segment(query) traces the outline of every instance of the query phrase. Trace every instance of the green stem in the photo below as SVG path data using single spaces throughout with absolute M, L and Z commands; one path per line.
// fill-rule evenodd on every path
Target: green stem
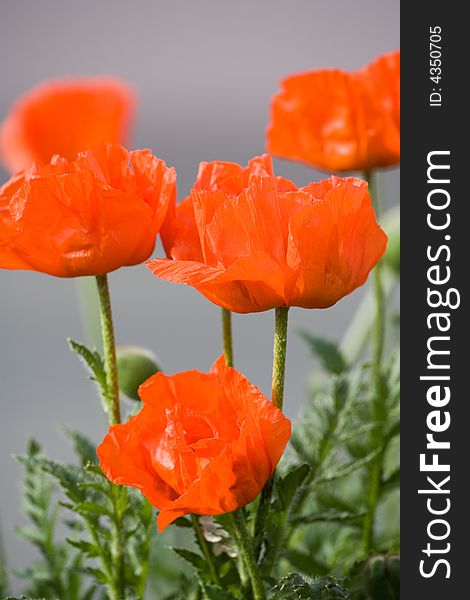
M 221 582 L 214 562 L 214 558 L 211 550 L 203 534 L 201 526 L 198 517 L 195 515 L 191 515 L 192 524 L 198 539 L 201 548 L 203 552 L 207 562 L 214 583 L 221 587 Z
M 114 573 L 115 598 L 118 600 L 124 600 L 125 592 L 124 553 L 124 541 L 122 533 L 123 518 L 122 503 L 120 498 L 121 494 L 125 495 L 126 491 L 124 487 L 120 487 L 113 484 L 111 489 L 115 519 L 113 530 L 112 543 L 111 551 L 113 560 L 112 564 Z
M 266 594 L 259 567 L 256 561 L 251 538 L 247 529 L 244 516 L 241 510 L 228 514 L 235 535 L 235 539 L 239 553 L 245 566 L 246 570 L 251 582 L 254 600 L 266 600 Z
M 100 314 L 105 366 L 106 380 L 107 381 L 105 402 L 108 410 L 108 418 L 111 425 L 120 423 L 120 409 L 118 379 L 114 332 L 111 305 L 107 275 L 96 276 L 97 287 L 100 303 Z
M 374 420 L 378 423 L 383 423 L 384 416 L 383 411 L 382 363 L 385 333 L 385 311 L 384 292 L 382 282 L 382 266 L 379 260 L 373 272 L 373 285 L 375 301 L 375 317 L 373 327 L 373 342 L 371 362 L 372 388 L 374 390 L 373 405 Z M 379 497 L 383 466 L 384 451 L 383 449 L 371 463 L 369 469 L 369 487 L 367 501 L 367 511 L 363 521 L 362 538 L 362 547 L 364 554 L 368 555 L 373 547 L 373 542 L 376 514 Z M 375 184 L 375 178 L 372 172 L 367 172 L 365 176 L 369 184 L 369 190 L 378 221 L 380 218 L 380 201 Z M 372 441 L 377 447 L 383 444 L 383 428 L 381 425 L 372 432 Z
M 233 353 L 232 330 L 232 315 L 230 310 L 222 308 L 222 326 L 223 346 L 226 363 L 228 367 L 233 367 L 234 361 Z
M 118 376 L 114 330 L 108 281 L 107 274 L 96 277 L 97 286 L 100 304 L 100 316 L 104 357 L 104 363 L 106 378 L 106 387 L 104 400 L 107 408 L 108 418 L 110 425 L 119 424 L 121 420 L 119 395 Z M 123 513 L 120 507 L 126 503 L 120 502 L 120 495 L 126 496 L 126 489 L 112 484 L 112 497 L 115 516 L 112 538 L 112 588 L 110 592 L 112 600 L 123 600 L 125 593 L 124 550 L 125 543 L 122 529 Z
M 284 390 L 285 370 L 287 346 L 288 307 L 279 307 L 275 309 L 275 332 L 274 339 L 273 362 L 272 387 L 272 403 L 280 409 L 282 409 L 283 404 Z
M 279 307 L 275 309 L 275 326 L 273 356 L 272 389 L 272 403 L 282 410 L 284 393 L 285 370 L 287 349 L 288 307 Z M 265 530 L 274 486 L 275 472 L 266 483 L 261 494 L 256 514 L 254 526 L 254 532 L 256 548 L 256 555 L 259 559 L 261 553 Z
M 372 372 L 374 386 L 376 391 L 380 391 L 381 371 L 385 333 L 385 313 L 384 292 L 382 282 L 382 264 L 379 260 L 373 272 L 373 284 L 375 300 L 375 316 L 373 330 Z M 369 184 L 369 191 L 375 211 L 377 220 L 380 220 L 381 205 L 375 182 L 375 178 L 372 171 L 364 174 Z

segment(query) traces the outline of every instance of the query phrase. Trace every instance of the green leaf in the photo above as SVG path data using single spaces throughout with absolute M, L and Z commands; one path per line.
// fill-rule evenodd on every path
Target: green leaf
M 98 581 L 103 584 L 107 584 L 108 583 L 108 579 L 104 572 L 97 568 L 91 567 L 85 567 L 85 572 L 91 575 Z
M 67 341 L 71 350 L 77 354 L 81 358 L 85 365 L 90 371 L 92 380 L 95 380 L 99 386 L 103 394 L 106 395 L 107 386 L 105 369 L 104 367 L 104 363 L 98 351 L 89 349 L 88 347 L 69 338 Z
M 310 585 L 296 572 L 285 577 L 274 586 L 270 591 L 271 593 L 270 598 L 273 600 L 295 600 L 304 598 L 308 599 L 312 598 Z
M 294 548 L 283 551 L 282 556 L 288 560 L 293 567 L 308 576 L 313 576 L 326 575 L 328 572 L 328 566 L 313 557 L 311 553 L 304 552 Z
M 297 524 L 309 524 L 321 522 L 338 522 L 347 523 L 356 522 L 360 520 L 365 516 L 365 511 L 352 513 L 350 512 L 341 512 L 333 510 L 328 511 L 299 516 L 292 519 L 292 523 Z
M 99 549 L 93 544 L 85 540 L 75 540 L 67 537 L 67 542 L 74 547 L 78 549 L 82 552 L 91 557 L 95 557 L 99 555 Z
M 339 375 L 346 371 L 348 367 L 344 358 L 338 346 L 334 343 L 328 340 L 318 336 L 315 336 L 304 330 L 300 330 L 301 337 L 306 341 L 311 351 L 320 361 L 323 367 L 330 373 L 335 375 Z
M 332 482 L 336 480 L 347 476 L 370 463 L 383 449 L 379 447 L 374 449 L 370 453 L 363 457 L 345 464 L 336 465 L 328 469 L 315 483 L 319 483 Z
M 193 526 L 190 520 L 186 517 L 180 517 L 172 523 L 178 527 L 185 528 L 192 528 Z
M 82 514 L 88 514 L 100 516 L 108 516 L 112 517 L 112 512 L 107 508 L 103 505 L 95 502 L 82 502 L 76 504 L 73 508 L 73 510 Z
M 215 585 L 206 583 L 202 583 L 204 594 L 207 600 L 238 600 L 235 596 L 229 592 Z
M 198 573 L 205 573 L 206 569 L 205 561 L 202 556 L 196 553 L 191 551 L 184 548 L 176 548 L 172 547 L 171 549 L 179 556 L 184 560 L 190 564 L 196 569 Z
M 302 464 L 291 469 L 283 478 L 278 480 L 276 484 L 276 490 L 284 510 L 289 507 L 295 494 L 310 472 L 310 468 L 308 464 Z M 278 507 L 279 510 L 282 507 Z
M 311 582 L 303 578 L 298 573 L 292 573 L 280 580 L 270 591 L 269 600 L 296 600 L 300 599 L 319 600 L 349 600 L 350 594 L 336 579 L 329 577 L 324 577 Z
M 83 466 L 87 465 L 89 463 L 96 464 L 98 461 L 96 453 L 96 446 L 82 434 L 74 430 L 65 427 L 61 429 L 63 433 L 72 443 L 73 447 Z

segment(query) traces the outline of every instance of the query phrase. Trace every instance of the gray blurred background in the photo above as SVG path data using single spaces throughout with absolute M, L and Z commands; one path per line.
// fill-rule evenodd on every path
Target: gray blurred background
M 134 84 L 139 96 L 133 147 L 148 147 L 177 170 L 180 199 L 190 190 L 200 160 L 228 160 L 245 164 L 250 157 L 263 152 L 270 96 L 277 90 L 280 78 L 292 72 L 332 66 L 355 70 L 382 53 L 399 48 L 399 0 L 174 0 L 166 3 L 161 0 L 82 0 L 73 3 L 62 0 L 2 0 L 0 7 L 0 118 L 4 117 L 13 101 L 37 82 L 60 75 L 115 74 Z M 69 352 L 64 338 L 87 339 L 77 304 L 77 281 L 57 279 L 30 272 L 0 271 L 0 473 L 1 491 L 0 516 L 3 539 L 9 565 L 20 568 L 32 558 L 32 549 L 13 535 L 13 526 L 23 522 L 19 512 L 19 468 L 10 455 L 24 452 L 26 436 L 35 436 L 53 457 L 71 460 L 70 448 L 57 431 L 61 423 L 83 431 L 98 442 L 106 430 L 96 393 L 76 357 Z M 165 371 L 172 373 L 192 368 L 207 370 L 221 351 L 219 335 L 219 309 L 185 286 L 177 286 L 156 279 L 143 266 L 118 270 L 110 278 L 118 344 L 139 344 L 155 350 Z M 315 364 L 295 331 L 300 327 L 339 340 L 364 292 L 359 290 L 327 311 L 291 310 L 286 383 L 286 411 L 293 418 L 305 400 L 306 377 Z M 271 372 L 273 313 L 234 317 L 236 366 L 268 394 Z M 297 164 L 275 160 L 276 173 L 293 179 L 301 186 L 322 174 Z M 381 183 L 388 206 L 398 200 L 398 170 L 384 172 Z M 6 173 L 0 171 L 0 182 L 6 181 Z

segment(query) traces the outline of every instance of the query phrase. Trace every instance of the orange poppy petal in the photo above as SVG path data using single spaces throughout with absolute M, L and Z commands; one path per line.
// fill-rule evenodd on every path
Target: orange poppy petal
M 366 185 L 336 179 L 337 185 L 327 192 L 322 200 L 294 215 L 289 224 L 290 234 L 290 243 L 288 257 L 293 269 L 298 268 L 299 274 L 290 300 L 293 304 L 307 308 L 325 308 L 330 306 L 365 282 L 369 272 L 384 253 L 387 238 L 376 222 Z
M 47 164 L 54 154 L 58 154 L 71 160 L 80 152 L 88 149 L 102 142 L 119 143 L 126 143 L 134 105 L 134 93 L 127 84 L 112 78 L 81 78 L 52 81 L 39 85 L 17 101 L 9 114 L 0 127 L 0 154 L 4 163 L 13 172 L 28 168 L 33 162 L 42 165 Z
M 122 266 L 138 264 L 148 258 L 153 250 L 159 225 L 162 221 L 175 186 L 175 173 L 147 151 L 129 154 L 124 148 L 103 145 L 79 155 L 78 159 L 72 162 L 56 157 L 47 165 L 14 178 L 0 189 L 0 267 L 10 269 L 28 269 L 62 277 L 104 274 Z M 154 166 L 154 174 L 150 178 L 140 167 L 146 161 Z M 135 162 L 134 170 L 129 169 L 132 159 L 139 159 L 141 163 Z
M 177 518 L 187 513 L 211 515 L 234 511 L 255 499 L 278 463 L 290 435 L 290 423 L 276 407 L 254 386 L 235 370 L 226 366 L 225 359 L 221 356 L 208 374 L 192 371 L 169 376 L 159 373 L 151 377 L 138 391 L 144 403 L 141 411 L 126 424 L 113 426 L 97 451 L 103 471 L 113 482 L 136 487 L 159 509 L 158 526 L 160 531 Z
M 269 151 L 279 156 L 293 160 L 298 160 L 322 169 L 333 171 L 364 170 L 396 164 L 400 158 L 399 113 L 399 53 L 393 53 L 383 57 L 356 73 L 349 73 L 339 70 L 319 70 L 293 75 L 281 81 L 281 91 L 273 97 L 271 104 L 271 121 L 267 133 L 267 147 Z

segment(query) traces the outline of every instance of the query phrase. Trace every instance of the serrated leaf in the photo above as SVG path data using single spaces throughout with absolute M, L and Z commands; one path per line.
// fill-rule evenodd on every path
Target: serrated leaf
M 65 427 L 61 428 L 63 433 L 72 443 L 73 447 L 83 466 L 87 465 L 89 463 L 93 464 L 97 463 L 96 446 L 85 436 L 79 432 Z
M 326 575 L 328 572 L 328 566 L 313 557 L 311 553 L 307 553 L 293 548 L 283 551 L 283 557 L 288 560 L 293 567 L 308 576 L 313 576 Z
M 99 582 L 104 584 L 108 583 L 108 579 L 104 572 L 97 568 L 91 567 L 85 567 L 85 572 L 93 576 Z
M 204 573 L 206 569 L 205 561 L 202 556 L 196 553 L 191 551 L 184 548 L 176 548 L 172 547 L 171 549 L 179 556 L 184 560 L 190 564 L 196 569 L 198 573 Z
M 292 501 L 295 494 L 310 472 L 310 468 L 308 464 L 302 464 L 291 469 L 283 478 L 278 480 L 276 484 L 276 490 L 283 506 L 283 509 L 287 509 Z
M 202 583 L 203 589 L 204 594 L 207 600 L 238 600 L 235 596 L 229 592 L 215 585 L 206 583 Z
M 91 502 L 87 501 L 89 502 L 84 502 L 78 503 L 74 505 L 73 510 L 81 514 L 89 514 L 101 516 L 108 516 L 112 517 L 111 511 L 104 506 L 95 502 Z
M 172 523 L 178 527 L 185 528 L 191 528 L 193 527 L 191 521 L 186 517 L 180 517 Z
M 306 341 L 311 351 L 320 361 L 323 367 L 330 373 L 335 375 L 339 375 L 346 371 L 348 367 L 346 362 L 337 344 L 319 336 L 315 336 L 304 330 L 300 330 L 301 337 Z
M 288 600 L 309 599 L 313 598 L 310 585 L 297 573 L 293 573 L 283 578 L 270 590 L 270 594 L 269 596 L 270 600 Z
M 103 361 L 98 351 L 89 349 L 88 347 L 69 338 L 67 341 L 71 350 L 77 354 L 82 360 L 90 372 L 92 377 L 98 384 L 102 392 L 106 395 L 107 384 L 106 381 L 106 375 Z
M 370 463 L 382 450 L 382 448 L 376 448 L 364 457 L 360 459 L 352 461 L 348 463 L 333 467 L 329 469 L 320 477 L 316 481 L 317 484 L 321 483 L 332 482 L 336 480 L 347 476 Z
M 352 523 L 360 520 L 366 515 L 365 511 L 352 513 L 350 512 L 341 512 L 332 510 L 330 511 L 320 512 L 307 515 L 303 515 L 292 519 L 292 524 L 309 524 L 321 522 L 333 522 Z
M 292 573 L 280 580 L 270 591 L 270 600 L 297 600 L 301 599 L 318 600 L 349 600 L 350 594 L 336 579 L 329 577 L 324 577 L 316 580 L 310 581 L 303 578 L 297 573 Z
M 66 538 L 66 541 L 71 545 L 91 557 L 95 557 L 99 555 L 99 549 L 93 544 L 87 541 L 83 540 L 77 540 L 69 538 Z

